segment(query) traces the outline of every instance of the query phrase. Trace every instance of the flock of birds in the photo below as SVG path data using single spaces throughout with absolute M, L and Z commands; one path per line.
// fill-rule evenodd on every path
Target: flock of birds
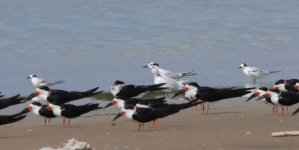
M 114 97 L 112 101 L 102 108 L 98 103 L 89 103 L 82 105 L 77 105 L 69 104 L 69 102 L 100 94 L 103 91 L 98 91 L 99 87 L 94 88 L 86 91 L 68 91 L 49 88 L 55 84 L 65 83 L 61 81 L 50 82 L 37 77 L 35 74 L 28 77 L 36 88 L 35 91 L 25 98 L 21 98 L 19 94 L 8 98 L 4 98 L 0 99 L 0 108 L 3 109 L 10 106 L 30 101 L 30 104 L 20 112 L 12 115 L 6 115 L 0 116 L 0 125 L 11 123 L 24 119 L 29 111 L 30 112 L 45 119 L 44 125 L 49 127 L 52 118 L 60 117 L 63 120 L 62 127 L 70 127 L 70 120 L 88 112 L 106 108 L 115 105 L 120 109 L 119 113 L 113 118 L 113 122 L 119 117 L 124 116 L 139 123 L 138 131 L 142 131 L 145 123 L 153 121 L 153 127 L 158 127 L 158 119 L 180 112 L 181 110 L 200 105 L 202 114 L 208 115 L 209 109 L 209 103 L 225 99 L 237 97 L 248 97 L 247 102 L 255 97 L 273 106 L 273 114 L 277 114 L 277 106 L 282 106 L 282 115 L 288 115 L 288 107 L 299 102 L 299 79 L 280 80 L 276 81 L 274 85 L 268 88 L 264 87 L 258 88 L 254 87 L 248 88 L 238 88 L 234 87 L 224 88 L 216 88 L 201 86 L 195 82 L 189 82 L 180 79 L 189 76 L 197 75 L 194 71 L 179 73 L 160 68 L 159 64 L 153 62 L 143 67 L 149 68 L 154 77 L 154 85 L 132 85 L 126 84 L 122 81 L 116 80 L 111 87 L 111 93 Z M 252 78 L 254 83 L 259 79 L 271 74 L 279 72 L 280 71 L 270 71 L 248 66 L 243 63 L 240 68 L 246 76 Z M 165 94 L 158 98 L 146 99 L 141 99 L 146 93 L 157 91 Z M 181 94 L 187 102 L 178 104 L 168 103 L 167 99 L 173 99 Z M 293 115 L 299 112 L 298 108 Z M 172 92 L 174 95 L 169 97 Z

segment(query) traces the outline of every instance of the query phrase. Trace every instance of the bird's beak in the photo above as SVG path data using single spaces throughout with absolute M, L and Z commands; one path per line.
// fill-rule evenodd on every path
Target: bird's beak
M 256 92 L 249 97 L 246 101 L 247 102 L 253 98 L 257 97 L 258 95 L 259 97 L 259 92 L 256 91 Z
M 186 92 L 188 89 L 188 87 L 184 86 L 180 91 L 176 92 L 172 98 L 174 98 L 179 95 Z
M 113 100 L 105 106 L 104 109 L 111 106 L 116 104 L 116 101 Z
M 47 107 L 48 112 L 49 111 L 53 110 L 52 109 L 52 108 L 49 104 Z
M 29 106 L 24 109 L 19 113 L 17 114 L 20 115 L 30 112 L 32 109 L 32 108 L 33 107 Z
M 141 67 L 143 68 L 148 68 L 147 64 L 146 66 Z
M 242 67 L 239 67 L 240 70 Z
M 26 77 L 26 79 L 30 79 L 30 77 Z
M 36 91 L 32 93 L 22 101 L 27 101 L 32 99 L 33 98 L 38 95 L 38 92 Z
M 258 101 L 262 99 L 266 98 L 268 97 L 264 95 L 260 97 L 255 101 Z
M 298 108 L 293 112 L 292 116 L 293 116 L 299 112 L 299 108 Z
M 299 89 L 299 85 L 295 85 L 292 87 L 298 90 Z
M 125 112 L 124 111 L 120 111 L 113 119 L 112 121 L 114 121 L 125 114 Z

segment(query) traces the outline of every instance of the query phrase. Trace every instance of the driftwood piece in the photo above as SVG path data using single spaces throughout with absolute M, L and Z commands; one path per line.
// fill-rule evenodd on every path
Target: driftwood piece
M 274 137 L 278 137 L 293 136 L 299 136 L 299 131 L 282 131 L 278 132 L 272 132 L 272 136 Z

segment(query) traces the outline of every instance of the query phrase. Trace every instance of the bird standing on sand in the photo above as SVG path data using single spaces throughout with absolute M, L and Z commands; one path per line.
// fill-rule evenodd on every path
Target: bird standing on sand
M 281 80 L 277 80 L 272 87 L 274 89 L 276 89 L 282 92 L 292 91 L 297 92 L 298 92 L 298 87 L 297 85 L 299 84 L 299 80 L 297 79 L 287 79 L 289 80 L 279 79 Z
M 190 101 L 196 101 L 200 100 L 204 102 L 213 102 L 218 101 L 224 99 L 232 98 L 236 97 L 240 97 L 247 94 L 251 92 L 252 91 L 248 91 L 254 88 L 223 88 L 219 89 L 208 87 L 202 87 L 197 84 L 198 83 L 192 82 L 188 82 L 190 83 L 185 83 L 184 87 L 173 96 L 175 97 L 183 93 L 184 93 L 186 99 Z M 209 108 L 209 104 L 207 104 L 207 109 L 205 113 L 204 103 L 203 102 L 202 109 L 202 113 L 204 114 L 208 114 Z
M 103 107 L 98 107 L 99 104 L 89 103 L 87 104 L 78 106 L 70 104 L 65 104 L 58 106 L 60 105 L 53 104 L 49 104 L 47 108 L 49 110 L 53 110 L 54 115 L 58 117 L 62 117 L 63 119 L 63 123 L 61 127 L 65 128 L 64 127 L 70 126 L 70 121 L 73 117 L 74 118 L 81 116 L 83 114 L 87 113 L 91 111 L 97 110 L 102 108 Z M 68 125 L 66 126 L 66 119 L 68 119 Z
M 136 107 L 133 109 L 123 109 L 117 114 L 113 120 L 114 121 L 118 118 L 124 115 L 128 118 L 136 121 L 139 122 L 139 126 L 137 131 L 142 131 L 144 126 L 144 123 L 156 120 L 162 118 L 166 117 L 173 114 L 178 113 L 180 110 L 195 106 L 203 102 L 187 102 L 189 103 L 180 104 L 174 105 L 176 106 L 171 106 L 160 108 L 152 108 Z
M 51 89 L 48 87 L 39 87 L 31 94 L 26 98 L 24 99 L 26 100 L 30 100 L 35 97 L 38 97 L 39 99 L 46 100 L 50 103 L 55 103 L 53 102 L 57 101 L 61 104 L 76 100 L 92 96 L 99 93 L 104 92 L 102 91 L 97 92 L 97 90 L 100 88 L 98 87 L 85 91 L 81 92 L 82 91 L 69 91 L 61 90 Z
M 256 80 L 259 79 L 260 79 L 268 75 L 275 73 L 282 72 L 280 71 L 270 71 L 263 69 L 259 69 L 261 68 L 247 66 L 245 63 L 242 63 L 239 68 L 240 69 L 242 69 L 243 73 L 247 76 L 253 79 L 253 83 L 256 83 Z
M 32 84 L 34 85 L 32 86 L 39 87 L 46 86 L 50 86 L 62 83 L 64 83 L 64 82 L 63 80 L 51 82 L 52 81 L 47 81 L 41 78 L 38 78 L 37 75 L 32 74 L 28 77 L 26 78 L 29 79 L 30 79 Z
M 29 106 L 25 108 L 25 109 L 20 112 L 20 114 L 28 113 L 28 112 L 32 111 L 33 114 L 41 117 L 44 119 L 44 126 L 50 126 L 51 122 L 50 118 L 51 119 L 56 117 L 53 112 L 54 111 L 50 110 L 47 109 L 48 105 L 42 105 L 42 104 L 38 102 L 34 102 L 30 104 L 29 105 Z

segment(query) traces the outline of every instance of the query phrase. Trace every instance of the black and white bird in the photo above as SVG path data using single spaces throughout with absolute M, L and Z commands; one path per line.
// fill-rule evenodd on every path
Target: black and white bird
M 268 91 L 262 95 L 264 96 L 258 99 L 266 98 L 270 98 L 271 102 L 276 105 L 281 106 L 282 106 L 282 115 L 288 115 L 288 107 L 293 105 L 299 103 L 299 93 L 297 92 L 280 92 L 280 93 Z M 285 108 L 287 109 L 284 109 Z
M 250 90 L 254 88 L 223 88 L 219 89 L 208 87 L 202 87 L 197 84 L 198 83 L 192 82 L 188 82 L 190 83 L 185 83 L 184 87 L 173 96 L 175 97 L 183 93 L 184 93 L 185 98 L 190 101 L 196 101 L 200 100 L 204 102 L 214 102 L 225 99 L 237 97 L 240 97 L 249 93 L 251 93 L 251 91 Z M 205 111 L 204 105 L 202 105 L 202 113 L 204 114 L 208 114 L 209 106 L 209 104 L 207 104 L 207 109 L 205 113 L 204 109 Z
M 178 80 L 178 79 L 183 77 L 196 75 L 196 73 L 194 73 L 194 71 L 185 72 L 181 73 L 177 73 L 172 71 L 161 68 L 160 68 L 158 63 L 152 62 L 147 65 L 142 67 L 145 68 L 149 68 L 154 75 L 157 71 L 158 71 L 161 76 L 165 76 L 172 79 Z
M 279 79 L 281 80 L 277 80 L 272 87 L 274 89 L 276 89 L 283 92 L 291 91 L 298 92 L 298 89 L 296 85 L 298 85 L 299 84 L 299 80 L 297 79 L 287 79 L 289 80 Z
M 27 116 L 25 115 L 15 114 L 13 115 L 0 115 L 0 125 L 8 124 L 16 122 L 21 120 L 25 118 Z
M 16 104 L 24 103 L 22 98 L 18 97 L 21 95 L 19 94 L 8 98 L 4 98 L 0 99 L 0 109 L 3 109 L 13 105 L 18 105 Z
M 40 99 L 48 101 L 50 103 L 58 102 L 61 104 L 76 100 L 92 96 L 104 92 L 102 91 L 96 91 L 100 88 L 98 87 L 86 91 L 80 92 L 82 91 L 69 91 L 61 90 L 51 89 L 48 87 L 39 87 L 31 94 L 26 98 L 24 99 L 29 100 L 30 100 L 35 97 L 39 98 Z
M 162 88 L 161 85 L 162 87 L 165 83 L 150 85 L 135 85 L 129 84 L 131 85 L 127 85 L 122 81 L 116 80 L 113 84 L 111 88 L 111 92 L 114 97 L 122 99 L 133 98 L 139 98 L 143 96 L 149 92 L 156 91 L 158 91 L 166 89 L 167 88 Z
M 46 86 L 50 86 L 62 83 L 64 83 L 64 82 L 63 80 L 57 81 L 52 81 L 54 82 L 50 81 L 47 81 L 41 78 L 38 78 L 37 75 L 32 74 L 28 77 L 26 78 L 29 79 L 30 79 L 32 84 L 34 85 L 32 86 L 39 87 Z
M 24 110 L 20 112 L 21 114 L 30 112 L 30 110 L 33 114 L 38 116 L 44 119 L 44 126 L 50 126 L 51 122 L 51 119 L 56 117 L 53 112 L 54 111 L 50 110 L 47 109 L 48 105 L 42 105 L 42 104 L 38 102 L 34 102 L 30 104 L 29 105 L 29 106 L 24 109 Z
M 269 70 L 262 69 L 255 67 L 248 66 L 246 65 L 248 64 L 242 63 L 239 68 L 240 69 L 242 69 L 243 73 L 247 76 L 253 79 L 253 83 L 256 83 L 256 80 L 259 79 L 260 79 L 268 75 L 275 73 L 282 72 L 280 71 L 267 71 Z
M 277 107 L 278 105 L 273 103 L 271 100 L 271 98 L 267 97 L 263 97 L 263 96 L 267 91 L 268 93 L 268 88 L 264 87 L 263 87 L 256 89 L 252 94 L 246 101 L 247 102 L 252 99 L 256 97 L 257 97 L 261 98 L 264 103 L 267 104 L 272 105 L 272 115 L 278 114 L 276 113 L 278 112 Z M 273 90 L 269 92 L 274 92 Z
M 90 103 L 83 105 L 78 106 L 70 104 L 64 104 L 60 106 L 55 104 L 52 104 L 50 103 L 47 108 L 49 110 L 53 110 L 53 112 L 55 116 L 63 118 L 63 122 L 62 127 L 64 127 L 70 126 L 70 120 L 77 117 L 81 116 L 83 114 L 87 113 L 91 111 L 97 110 L 103 108 L 98 106 L 99 104 L 94 103 Z M 66 119 L 68 119 L 68 125 L 66 126 Z
M 189 103 L 179 104 L 178 104 L 174 106 L 170 106 L 162 108 L 151 108 L 139 107 L 135 107 L 135 109 L 123 109 L 114 117 L 113 121 L 114 121 L 118 118 L 124 115 L 128 118 L 136 121 L 139 122 L 139 126 L 137 131 L 142 131 L 145 123 L 156 120 L 162 118 L 166 117 L 173 114 L 178 113 L 180 110 L 195 106 L 203 102 L 187 102 Z

